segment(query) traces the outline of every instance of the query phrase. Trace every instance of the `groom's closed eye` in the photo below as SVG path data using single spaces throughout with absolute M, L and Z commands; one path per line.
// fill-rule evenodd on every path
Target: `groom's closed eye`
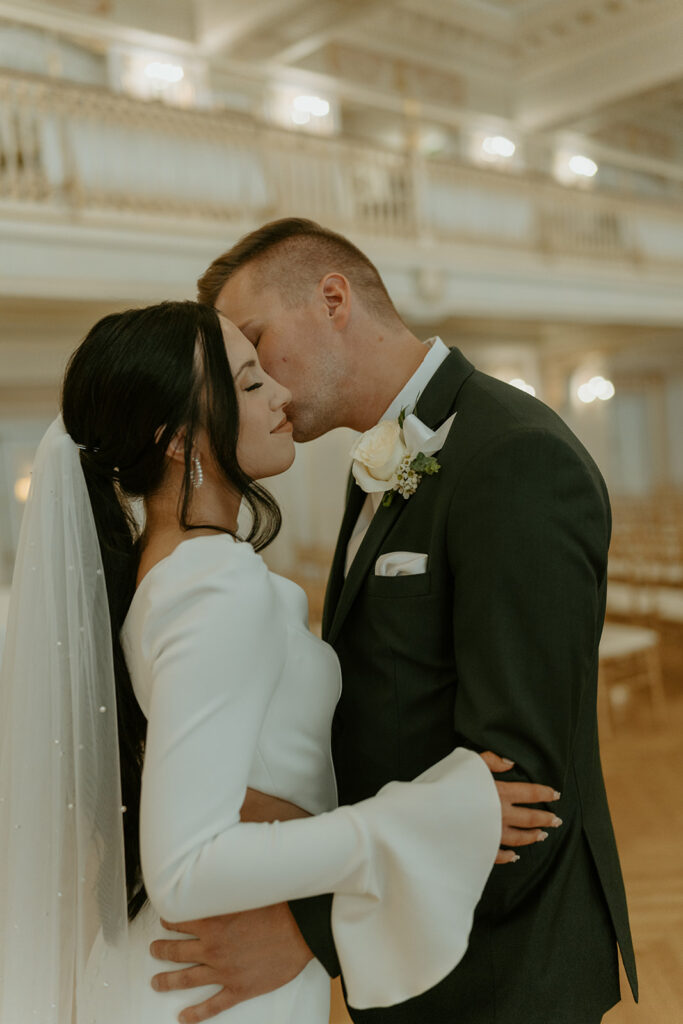
M 261 338 L 261 330 L 253 323 L 249 319 L 243 324 L 238 327 L 256 350 L 257 347 Z

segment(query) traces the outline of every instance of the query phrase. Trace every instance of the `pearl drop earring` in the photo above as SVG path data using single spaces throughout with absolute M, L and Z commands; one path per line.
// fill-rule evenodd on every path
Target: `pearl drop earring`
M 199 489 L 203 483 L 203 470 L 199 458 L 193 455 L 192 460 L 193 470 L 191 476 L 192 482 L 195 489 Z

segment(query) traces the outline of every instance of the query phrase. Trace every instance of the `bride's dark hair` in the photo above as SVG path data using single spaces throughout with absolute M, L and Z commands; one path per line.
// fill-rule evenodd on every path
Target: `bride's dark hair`
M 207 432 L 212 454 L 228 485 L 241 494 L 253 517 L 248 539 L 258 551 L 275 539 L 281 525 L 280 509 L 272 496 L 243 472 L 237 461 L 238 404 L 218 315 L 213 308 L 189 301 L 171 302 L 110 315 L 95 324 L 68 362 L 62 389 L 62 414 L 67 433 L 82 447 L 81 462 L 90 497 L 104 566 L 111 620 L 116 687 L 124 821 L 124 836 L 129 920 L 134 918 L 146 901 L 139 855 L 139 808 L 146 721 L 134 695 L 119 636 L 134 593 L 139 559 L 139 530 L 128 501 L 147 498 L 158 489 L 166 472 L 166 449 L 179 430 L 183 429 L 185 470 L 178 508 L 180 525 L 189 530 L 192 495 L 192 454 L 195 432 L 201 425 Z

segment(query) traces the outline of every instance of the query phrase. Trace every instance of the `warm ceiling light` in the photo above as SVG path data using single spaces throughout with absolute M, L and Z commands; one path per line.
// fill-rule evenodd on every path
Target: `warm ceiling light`
M 294 124 L 304 125 L 309 123 L 311 119 L 311 115 L 309 112 L 294 110 L 291 114 L 291 119 Z
M 615 393 L 615 389 L 613 383 L 601 376 L 594 376 L 588 383 L 593 392 L 597 398 L 604 401 L 612 398 Z
M 30 488 L 31 480 L 30 474 L 19 478 L 15 481 L 14 488 L 14 495 L 17 501 L 23 504 L 27 501 Z
M 612 382 L 601 376 L 594 376 L 590 380 L 579 387 L 577 392 L 579 400 L 587 404 L 592 402 L 596 399 L 606 401 L 612 398 L 615 393 L 615 388 Z
M 293 101 L 294 110 L 298 113 L 312 115 L 316 117 L 323 117 L 329 114 L 330 110 L 330 103 L 320 97 L 308 95 L 301 95 L 296 97 Z M 296 121 L 293 114 L 292 119 L 297 123 L 307 123 L 304 121 Z
M 509 158 L 514 154 L 516 148 L 513 141 L 503 136 L 490 136 L 485 138 L 482 143 L 482 148 L 487 155 Z
M 509 381 L 509 384 L 533 396 L 537 395 L 534 387 L 521 378 L 514 378 Z
M 168 84 L 173 84 L 182 80 L 184 76 L 183 66 L 155 61 L 146 65 L 144 73 L 147 77 L 159 83 Z
M 569 168 L 574 174 L 585 177 L 592 177 L 598 172 L 598 166 L 591 158 L 578 154 L 571 157 L 569 161 Z

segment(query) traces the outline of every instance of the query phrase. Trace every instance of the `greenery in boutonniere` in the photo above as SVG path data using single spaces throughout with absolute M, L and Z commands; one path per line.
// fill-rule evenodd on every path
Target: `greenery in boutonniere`
M 396 472 L 396 482 L 393 489 L 387 491 L 382 501 L 382 507 L 390 507 L 397 492 L 406 500 L 416 491 L 424 474 L 431 475 L 438 473 L 441 467 L 437 459 L 420 452 L 414 458 L 409 454 L 403 458 Z

